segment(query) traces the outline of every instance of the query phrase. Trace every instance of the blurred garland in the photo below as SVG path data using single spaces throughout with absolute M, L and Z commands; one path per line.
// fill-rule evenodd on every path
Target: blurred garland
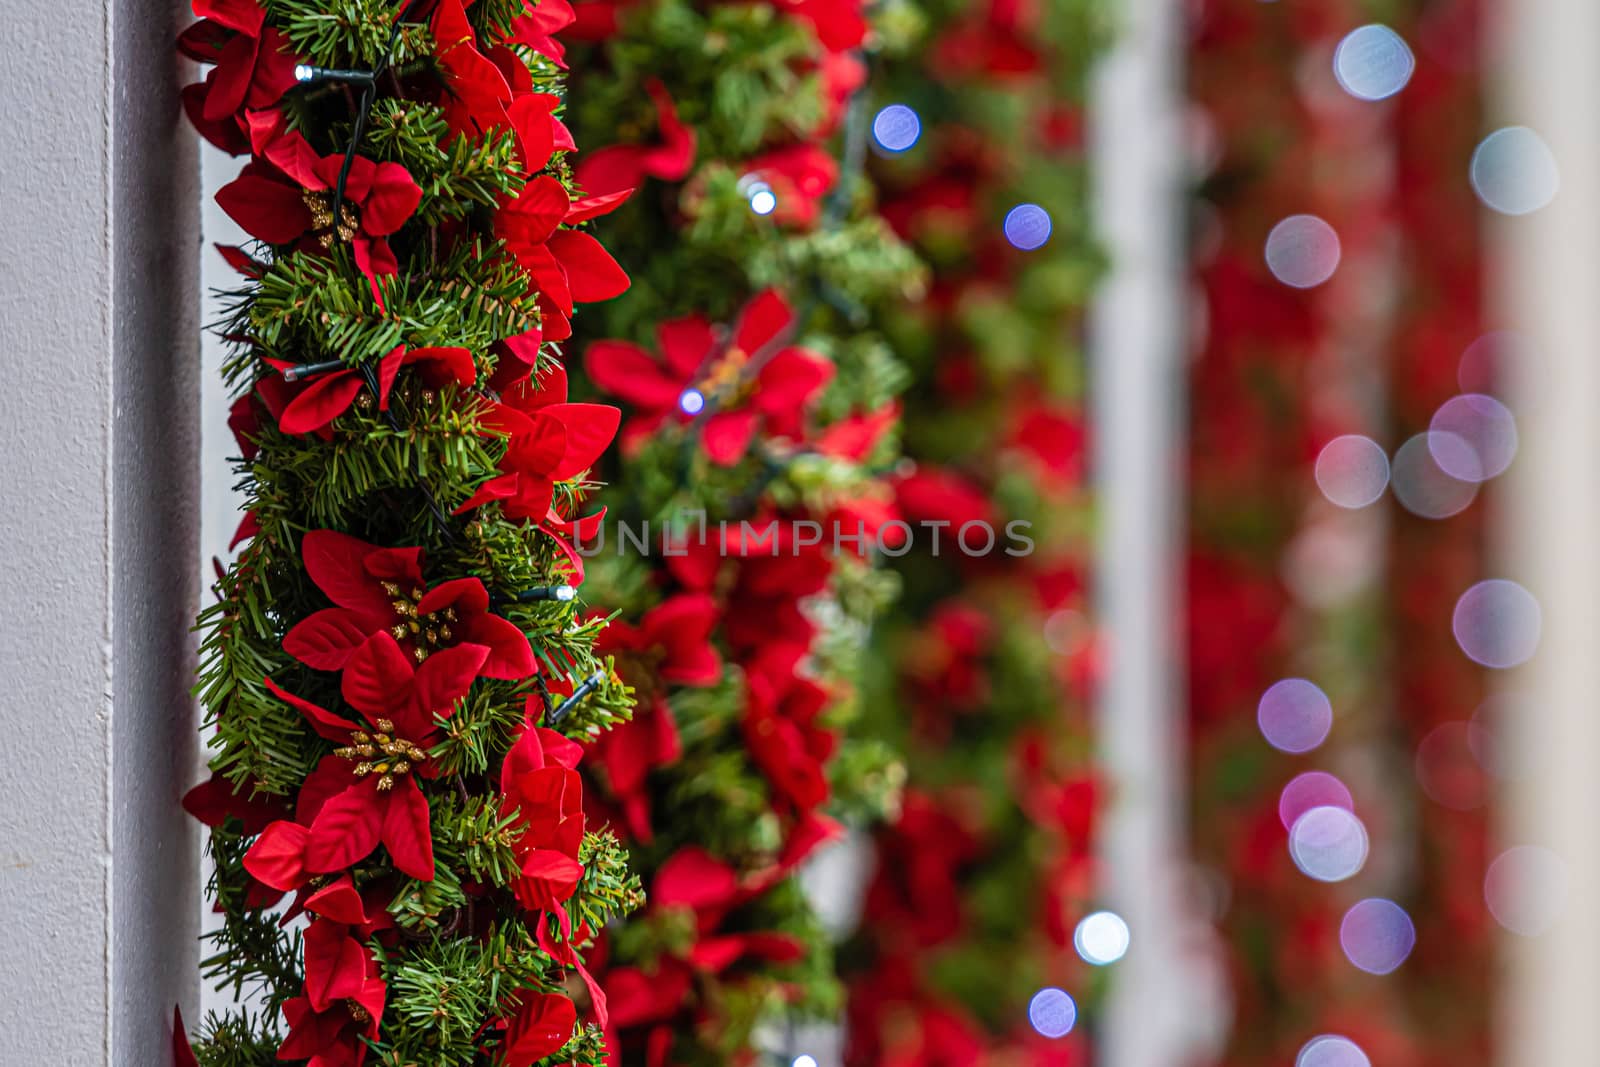
M 1487 827 L 1482 811 L 1448 809 L 1416 788 L 1417 745 L 1440 723 L 1469 717 L 1482 695 L 1482 673 L 1453 647 L 1450 609 L 1483 566 L 1482 504 L 1442 522 L 1419 519 L 1387 501 L 1347 513 L 1320 498 L 1312 466 L 1322 446 L 1341 433 L 1366 433 L 1391 451 L 1426 425 L 1432 409 L 1456 391 L 1455 364 L 1481 327 L 1476 208 L 1465 176 L 1478 131 L 1477 4 L 1437 2 L 1296 6 L 1208 0 L 1195 21 L 1190 85 L 1201 112 L 1193 140 L 1205 158 L 1195 236 L 1205 324 L 1191 380 L 1192 533 L 1188 604 L 1193 744 L 1193 812 L 1197 858 L 1217 872 L 1212 895 L 1236 1000 L 1226 1063 L 1285 1064 L 1320 1033 L 1343 1034 L 1377 1063 L 1409 1067 L 1488 1062 L 1490 939 L 1482 892 Z M 1373 843 L 1365 870 L 1347 883 L 1323 884 L 1298 873 L 1290 859 L 1279 794 L 1296 774 L 1331 770 L 1348 785 Z M 1354 101 L 1332 79 L 1332 50 L 1342 36 L 1376 15 L 1416 52 L 1417 71 L 1393 103 Z M 1274 752 L 1256 729 L 1256 703 L 1269 684 L 1302 675 L 1326 689 L 1336 712 L 1332 737 L 1306 757 Z M 1269 229 L 1281 219 L 1304 211 L 1325 218 L 1340 236 L 1342 263 L 1330 283 L 1302 292 L 1273 279 L 1261 255 Z M 1341 951 L 1340 924 L 1349 906 L 1374 895 L 1395 900 L 1416 922 L 1417 946 L 1399 970 L 1381 977 L 1359 971 Z M 1451 789 L 1469 810 L 1487 798 L 1481 772 L 1463 751 Z M 1357 578 L 1359 561 L 1379 561 Z
M 1103 265 L 1088 220 L 1088 175 L 1081 142 L 1087 70 L 1108 38 L 1111 8 L 1098 0 L 1056 0 L 1035 6 L 996 0 L 941 0 L 927 5 L 928 34 L 922 47 L 886 64 L 873 87 L 877 104 L 908 105 L 924 123 L 920 142 L 898 155 L 880 151 L 870 168 L 882 191 L 884 214 L 929 263 L 935 280 L 930 299 L 890 310 L 883 327 L 914 376 L 905 400 L 907 463 L 895 481 L 897 510 L 910 521 L 947 523 L 948 538 L 936 553 L 925 538 L 893 563 L 906 591 L 873 637 L 868 725 L 904 749 L 910 773 L 903 812 L 876 836 L 877 868 L 848 958 L 851 973 L 846 1062 L 866 1066 L 1087 1063 L 1087 1027 L 1049 1038 L 1029 1027 L 1029 1001 L 1042 987 L 1063 987 L 1090 1013 L 1101 986 L 1072 950 L 1073 927 L 1094 902 L 1097 883 L 1092 839 L 1103 788 L 1094 766 L 1089 706 L 1098 652 L 1086 585 L 1089 532 L 1082 317 Z M 1001 227 L 1010 209 L 1026 202 L 1043 207 L 1053 226 L 1048 241 L 1032 252 L 1009 246 Z M 974 556 L 959 549 L 964 525 L 977 522 L 999 531 L 1000 549 Z
M 893 3 L 876 10 L 871 31 L 856 2 L 691 4 L 680 0 L 578 4 L 575 35 L 592 41 L 568 55 L 580 105 L 568 116 L 579 139 L 597 147 L 579 159 L 576 178 L 592 195 L 635 190 L 602 231 L 635 280 L 628 295 L 578 325 L 591 385 L 623 403 L 622 454 L 607 494 L 608 528 L 588 561 L 588 592 L 622 613 L 600 642 L 642 700 L 636 721 L 599 741 L 589 756 L 591 811 L 625 834 L 651 900 L 646 911 L 609 931 L 601 977 L 611 1008 L 607 1040 L 615 1064 L 749 1064 L 763 1055 L 792 1058 L 784 1037 L 794 1020 L 838 1015 L 841 999 L 829 935 L 796 876 L 800 864 L 840 832 L 839 820 L 872 821 L 894 808 L 903 771 L 888 749 L 858 729 L 863 634 L 894 588 L 859 542 L 834 544 L 834 529 L 869 543 L 891 511 L 886 475 L 897 458 L 896 396 L 906 376 L 885 340 L 869 326 L 873 308 L 921 294 L 923 268 L 873 210 L 871 187 L 858 175 L 864 129 L 852 103 L 875 52 L 892 46 L 914 13 Z

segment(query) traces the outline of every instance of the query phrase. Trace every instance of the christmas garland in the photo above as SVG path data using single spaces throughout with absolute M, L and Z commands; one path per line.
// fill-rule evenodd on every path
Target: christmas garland
M 285 1060 L 332 1065 L 601 1063 L 605 1000 L 582 958 L 599 928 L 643 899 L 615 835 L 585 819 L 578 742 L 627 717 L 631 696 L 596 641 L 603 627 L 571 597 L 583 567 L 573 541 L 588 527 L 589 469 L 614 438 L 616 409 L 570 402 L 557 348 L 577 305 L 617 296 L 629 279 L 583 225 L 620 201 L 577 193 L 566 158 L 575 145 L 561 119 L 562 48 L 551 36 L 572 18 L 560 0 L 409 0 L 194 0 L 198 22 L 181 36 L 181 52 L 213 68 L 183 95 L 192 122 L 212 144 L 249 160 L 217 200 L 256 242 L 221 251 L 243 277 L 224 327 L 245 510 L 238 556 L 217 580 L 218 603 L 202 612 L 199 694 L 213 738 L 212 779 L 187 794 L 185 806 L 210 827 L 211 895 L 220 918 L 204 973 L 251 1004 L 207 1017 L 192 1049 L 179 1024 L 174 1043 L 179 1063 L 242 1067 Z
M 1109 7 L 1095 0 L 1055 0 L 1035 8 L 988 0 L 941 0 L 930 5 L 927 42 L 878 83 L 888 144 L 874 165 L 889 219 L 929 262 L 936 282 L 930 300 L 897 308 L 887 327 L 915 380 L 906 398 L 906 453 L 916 462 L 895 479 L 897 509 L 908 519 L 945 524 L 953 539 L 940 552 L 927 543 L 893 561 L 906 590 L 874 643 L 870 725 L 903 747 L 910 773 L 903 813 L 876 837 L 878 860 L 859 933 L 852 944 L 847 1062 L 859 1066 L 1088 1063 L 1086 1027 L 1073 1028 L 1074 998 L 1088 1014 L 1101 987 L 1073 949 L 1074 928 L 1095 902 L 1094 827 L 1104 787 L 1096 770 L 1089 710 L 1098 646 L 1088 611 L 1084 311 L 1102 266 L 1087 220 L 1088 181 L 1081 141 L 1086 72 L 1107 37 Z M 967 530 L 984 526 L 1024 534 L 1003 552 L 967 553 Z M 905 109 L 922 124 L 921 139 L 906 148 Z
M 841 1010 L 830 935 L 798 877 L 800 866 L 849 822 L 877 819 L 893 806 L 902 770 L 885 747 L 859 731 L 856 686 L 867 625 L 892 588 L 874 568 L 874 546 L 892 517 L 886 474 L 895 459 L 899 363 L 870 324 L 873 308 L 920 293 L 921 267 L 872 209 L 872 192 L 859 173 L 864 134 L 859 93 L 874 50 L 892 46 L 907 9 L 884 4 L 870 29 L 855 2 L 688 4 L 682 0 L 578 4 L 576 34 L 593 42 L 570 55 L 579 105 L 570 118 L 581 141 L 601 146 L 578 160 L 578 180 L 593 193 L 638 189 L 606 225 L 616 255 L 635 274 L 632 291 L 581 324 L 589 382 L 625 408 L 620 461 L 605 500 L 613 523 L 589 558 L 589 585 L 622 612 L 600 641 L 642 699 L 635 721 L 596 741 L 586 761 L 592 810 L 625 834 L 650 898 L 648 908 L 609 931 L 602 977 L 612 1010 L 608 1042 L 616 1064 L 741 1064 L 767 1054 L 793 1059 L 793 1024 Z
M 1195 840 L 1198 859 L 1216 871 L 1211 900 L 1228 955 L 1235 1015 L 1224 1059 L 1238 1065 L 1289 1063 L 1317 1034 L 1341 1034 L 1377 1062 L 1415 1067 L 1487 1060 L 1492 945 L 1482 895 L 1487 827 L 1481 810 L 1453 811 L 1422 795 L 1410 775 L 1423 740 L 1443 721 L 1465 719 L 1481 698 L 1482 674 L 1452 646 L 1450 607 L 1483 566 L 1481 508 L 1435 523 L 1382 503 L 1347 513 L 1319 497 L 1314 462 L 1338 434 L 1370 434 L 1390 451 L 1427 424 L 1431 410 L 1456 391 L 1455 363 L 1481 327 L 1475 209 L 1466 177 L 1478 120 L 1475 5 L 1386 4 L 1386 21 L 1417 54 L 1411 82 L 1388 104 L 1350 99 L 1333 80 L 1334 44 L 1367 19 L 1364 5 L 1268 6 L 1249 0 L 1210 0 L 1196 23 L 1191 82 L 1213 137 L 1196 233 L 1205 327 L 1191 379 L 1193 483 L 1188 603 Z M 1354 807 L 1372 837 L 1372 857 L 1360 877 L 1334 886 L 1297 872 L 1288 849 L 1289 824 L 1313 803 Z M 1306 677 L 1326 690 L 1336 714 L 1328 742 L 1303 756 L 1272 752 L 1258 728 L 1258 700 L 1284 677 Z M 1261 254 L 1273 225 L 1299 212 L 1326 219 L 1340 239 L 1339 269 L 1326 284 L 1300 291 L 1273 277 Z M 1416 946 L 1392 974 L 1364 973 L 1340 946 L 1347 909 L 1373 895 L 1392 899 L 1415 921 Z M 1452 765 L 1453 787 L 1484 797 L 1469 759 Z M 1386 560 L 1361 577 L 1359 559 Z

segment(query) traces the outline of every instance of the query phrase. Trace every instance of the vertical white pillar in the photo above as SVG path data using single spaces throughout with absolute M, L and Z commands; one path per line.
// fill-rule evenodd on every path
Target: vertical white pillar
M 8 139 L 0 172 L 0 277 L 0 340 L 8 375 L 0 400 L 0 463 L 6 515 L 0 526 L 0 646 L 4 646 L 4 758 L 0 760 L 0 931 L 9 964 L 0 971 L 0 1020 L 5 1062 L 144 1065 L 164 1062 L 173 1003 L 193 1000 L 196 964 L 194 836 L 176 804 L 192 773 L 195 735 L 188 687 L 194 660 L 188 628 L 194 610 L 196 339 L 195 155 L 181 119 L 173 43 L 179 5 L 162 0 L 103 0 L 78 7 L 15 4 L 8 12 L 7 45 L 0 63 L 0 118 Z
M 1184 323 L 1181 62 L 1178 37 L 1180 6 L 1175 0 L 1129 0 L 1118 7 L 1120 39 L 1096 77 L 1092 98 L 1096 220 L 1113 265 L 1094 312 L 1092 334 L 1093 418 L 1100 520 L 1097 577 L 1098 616 L 1111 648 L 1098 713 L 1101 758 L 1112 779 L 1113 804 L 1101 834 L 1109 900 L 1132 928 L 1131 950 L 1116 967 L 1102 1037 L 1101 1063 L 1109 1067 L 1178 1067 L 1189 1062 L 1206 1013 L 1194 996 L 1200 987 L 1185 949 L 1188 921 L 1181 907 L 1184 879 L 1181 738 L 1186 734 L 1178 681 L 1183 485 L 1180 475 Z
M 1490 108 L 1498 123 L 1528 125 L 1544 139 L 1560 172 L 1560 192 L 1549 206 L 1530 215 L 1496 221 L 1498 289 L 1509 323 L 1526 338 L 1511 387 L 1522 443 L 1503 510 L 1506 571 L 1526 584 L 1542 606 L 1542 640 L 1537 654 L 1509 685 L 1522 696 L 1510 726 L 1530 772 L 1511 788 L 1499 846 L 1530 844 L 1548 847 L 1562 859 L 1566 873 L 1565 905 L 1550 931 L 1528 940 L 1507 935 L 1510 969 L 1504 992 L 1498 1063 L 1507 1066 L 1592 1063 L 1600 1053 L 1600 906 L 1600 715 L 1595 711 L 1600 689 L 1600 423 L 1594 406 L 1600 393 L 1600 142 L 1595 123 L 1600 110 L 1600 5 L 1563 0 L 1500 0 L 1500 31 L 1485 34 L 1504 49 L 1500 99 Z

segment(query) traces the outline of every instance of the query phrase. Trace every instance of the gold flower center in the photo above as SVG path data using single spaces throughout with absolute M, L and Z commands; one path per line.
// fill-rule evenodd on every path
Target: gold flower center
M 430 653 L 449 646 L 454 636 L 449 624 L 457 621 L 458 617 L 454 607 L 447 607 L 443 611 L 420 614 L 418 608 L 425 594 L 422 589 L 413 588 L 408 595 L 403 594 L 400 586 L 392 582 L 383 582 L 383 589 L 392 598 L 391 605 L 397 621 L 389 630 L 395 639 L 401 642 L 410 641 L 414 644 L 413 655 L 418 663 L 424 662 Z
M 353 772 L 358 779 L 378 773 L 378 790 L 383 793 L 392 789 L 397 778 L 404 776 L 426 761 L 428 755 L 412 742 L 396 736 L 394 724 L 385 718 L 374 721 L 375 732 L 371 733 L 361 730 L 352 731 L 350 745 L 335 750 L 335 756 L 357 762 Z

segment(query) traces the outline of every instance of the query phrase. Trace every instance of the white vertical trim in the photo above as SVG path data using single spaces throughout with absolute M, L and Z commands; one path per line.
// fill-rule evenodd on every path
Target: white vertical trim
M 1196 1008 L 1195 992 L 1202 987 L 1186 958 L 1183 897 L 1181 736 L 1186 732 L 1177 682 L 1182 488 L 1179 475 L 1183 330 L 1181 61 L 1178 38 L 1180 4 L 1173 0 L 1129 0 L 1120 6 L 1119 41 L 1097 74 L 1092 97 L 1092 138 L 1096 218 L 1113 267 L 1097 299 L 1092 322 L 1093 418 L 1100 522 L 1097 574 L 1098 617 L 1108 636 L 1110 654 L 1098 711 L 1101 755 L 1114 795 L 1099 847 L 1107 869 L 1107 903 L 1126 918 L 1133 934 L 1130 951 L 1116 967 L 1101 1039 L 1105 1067 L 1176 1067 L 1189 1062 L 1205 1012 Z
M 1484 35 L 1504 48 L 1506 65 L 1492 125 L 1519 124 L 1534 128 L 1551 148 L 1560 170 L 1561 190 L 1552 205 L 1530 216 L 1496 221 L 1498 294 L 1510 323 L 1528 339 L 1510 386 L 1522 442 L 1504 509 L 1504 572 L 1524 582 L 1542 605 L 1540 651 L 1510 686 L 1525 696 L 1510 727 L 1522 734 L 1510 747 L 1526 755 L 1529 773 L 1510 789 L 1499 848 L 1520 844 L 1546 845 L 1563 858 L 1569 878 L 1566 906 L 1550 932 L 1528 940 L 1506 936 L 1510 967 L 1502 1000 L 1499 1063 L 1508 1066 L 1594 1063 L 1600 1044 L 1600 907 L 1600 833 L 1594 822 L 1600 810 L 1600 715 L 1594 710 L 1600 675 L 1600 423 L 1593 408 L 1600 388 L 1600 148 L 1595 122 L 1600 110 L 1600 70 L 1593 58 L 1600 41 L 1600 5 L 1578 0 L 1499 0 L 1500 31 Z

